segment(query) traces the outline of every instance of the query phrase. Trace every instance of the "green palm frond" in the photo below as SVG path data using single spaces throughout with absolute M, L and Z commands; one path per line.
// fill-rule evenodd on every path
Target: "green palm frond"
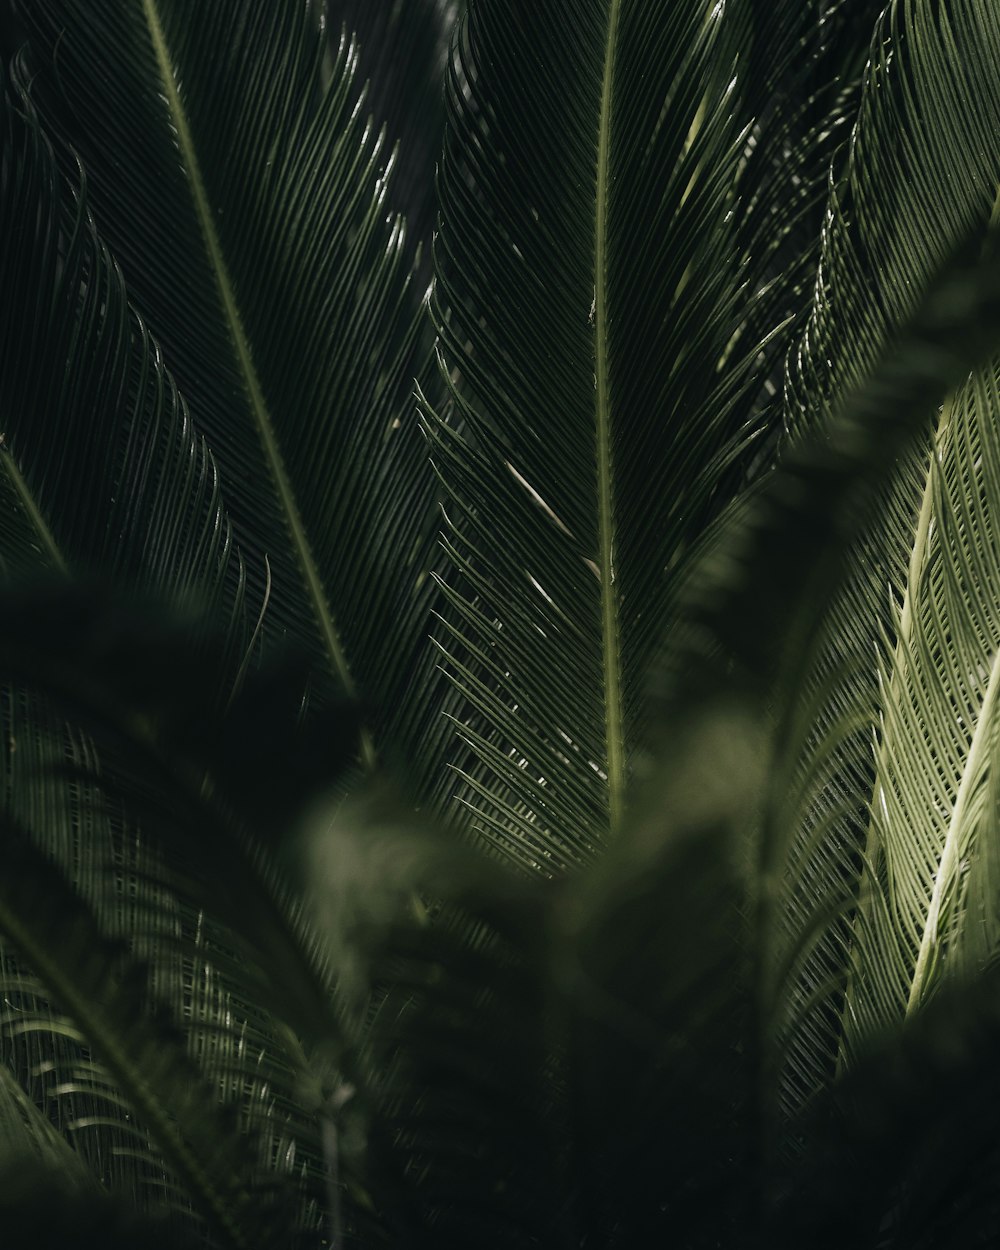
M 272 884 L 245 850 L 219 848 L 219 827 L 190 824 L 183 872 L 166 868 L 151 846 L 154 819 L 137 828 L 134 814 L 107 799 L 115 755 L 102 759 L 93 742 L 95 695 L 99 713 L 96 728 L 106 731 L 116 709 L 114 681 L 138 683 L 147 702 L 123 710 L 128 725 L 192 747 L 232 692 L 247 638 L 240 624 L 240 565 L 230 559 L 230 529 L 219 500 L 217 474 L 151 338 L 126 301 L 121 278 L 93 227 L 85 203 L 61 184 L 51 153 L 23 99 L 19 110 L 5 92 L 0 267 L 9 297 L 2 314 L 4 437 L 4 556 L 7 573 L 99 574 L 119 588 L 156 589 L 161 596 L 208 611 L 219 641 L 206 660 L 203 618 L 188 612 L 181 630 L 189 662 L 178 666 L 171 693 L 189 698 L 182 721 L 149 720 L 151 685 L 148 654 L 128 656 L 118 617 L 97 621 L 78 614 L 69 586 L 40 594 L 50 602 L 34 619 L 23 618 L 19 652 L 5 636 L 3 733 L 4 806 L 59 863 L 109 936 L 118 935 L 150 963 L 159 996 L 186 1025 L 190 1047 L 226 1099 L 242 1103 L 276 1160 L 291 1152 L 318 1174 L 318 1131 L 293 1100 L 300 1060 L 277 1035 L 258 976 L 232 958 L 232 933 L 219 932 L 215 881 L 268 900 Z M 70 1076 L 81 1068 L 75 1042 L 63 1040 L 44 988 L 31 999 L 32 1030 L 11 1043 L 20 1074 L 48 1070 L 59 1075 L 33 1091 L 56 1108 L 56 1119 L 85 1151 L 88 1135 L 97 1151 L 113 1120 L 131 1140 L 124 1112 L 96 1081 Z M 126 1190 L 156 1182 L 157 1155 L 134 1144 L 97 1167 Z M 299 949 L 269 981 L 287 993 L 304 967 L 317 976 L 307 953 Z M 330 1001 L 320 978 L 310 993 L 309 1022 L 319 1021 Z M 269 912 L 283 929 L 283 908 L 272 898 L 258 909 L 258 921 Z M 82 657 L 75 686 L 64 688 L 74 649 Z M 39 684 L 62 700 L 61 716 L 38 693 Z M 4 975 L 18 979 L 26 972 L 6 954 Z M 197 874 L 213 846 L 218 858 L 205 878 Z M 19 609 L 8 592 L 4 607 L 8 625 Z M 88 732 L 63 720 L 67 712 L 83 716 Z M 290 689 L 286 723 L 294 726 L 296 695 Z M 192 900 L 210 894 L 207 918 Z M 246 913 L 232 904 L 228 918 L 246 921 Z M 162 804 L 146 799 L 155 816 L 164 819 Z
M 187 1053 L 231 1116 L 233 1144 L 249 1131 L 255 1145 L 236 1170 L 246 1179 L 252 1158 L 300 1202 L 296 1219 L 314 1230 L 323 1219 L 325 1175 L 319 1115 L 326 1114 L 323 1088 L 352 1075 L 352 1035 L 329 978 L 326 959 L 279 864 L 280 839 L 289 839 L 308 805 L 325 796 L 332 781 L 327 754 L 336 735 L 322 734 L 324 758 L 304 768 L 298 740 L 271 689 L 256 676 L 243 694 L 240 711 L 273 720 L 266 800 L 252 778 L 260 763 L 238 749 L 247 725 L 223 721 L 205 694 L 218 659 L 191 638 L 185 620 L 168 626 L 164 610 L 128 610 L 70 587 L 6 595 L 0 625 L 0 669 L 5 680 L 18 679 L 9 719 L 8 808 L 17 805 L 38 840 L 72 872 L 74 911 L 92 915 L 91 929 L 147 965 L 150 993 L 135 1005 L 137 1021 L 151 1008 L 173 1024 L 178 1054 Z M 38 1098 L 52 1101 L 56 1120 L 103 1177 L 143 1207 L 158 1206 L 161 1188 L 172 1205 L 199 1198 L 195 1175 L 181 1171 L 180 1186 L 170 1179 L 171 1142 L 161 1143 L 155 1123 L 148 1139 L 131 1122 L 131 1094 L 119 1098 L 122 1074 L 91 1069 L 77 1037 L 99 1056 L 106 1041 L 98 1018 L 69 1003 L 70 1033 L 57 1004 L 80 976 L 68 946 L 65 961 L 39 967 L 34 947 L 3 959 L 4 990 L 17 1007 L 7 1020 L 12 1059 Z M 145 1096 L 170 1104 L 170 1069 L 161 1081 L 154 1067 Z M 205 1150 L 221 1148 L 208 1120 L 196 1131 Z M 198 1097 L 210 1110 L 214 1102 L 205 1083 Z M 344 741 L 344 763 L 351 761 L 354 734 Z M 56 709 L 46 722 L 40 690 Z M 51 1073 L 37 1087 L 31 1073 Z M 53 937 L 52 961 L 63 946 Z M 85 731 L 66 729 L 65 717 Z M 23 945 L 15 927 L 7 937 Z
M 81 1158 L 28 1096 L 6 1062 L 0 1066 L 0 1168 L 31 1159 L 32 1166 L 43 1167 L 61 1175 L 66 1183 L 74 1182 L 97 1189 Z
M 990 354 L 1000 332 L 1000 270 L 993 236 L 986 258 L 961 256 L 947 266 L 870 380 L 843 403 L 826 433 L 802 441 L 760 490 L 741 523 L 688 591 L 692 628 L 664 722 L 656 785 L 648 785 L 620 837 L 589 870 L 567 879 L 539 883 L 482 868 L 478 888 L 461 872 L 455 894 L 441 876 L 431 876 L 451 905 L 430 929 L 404 922 L 386 935 L 387 956 L 373 975 L 394 988 L 380 1002 L 372 1033 L 387 1105 L 373 1135 L 374 1164 L 403 1154 L 403 1189 L 379 1185 L 396 1227 L 432 1229 L 444 1244 L 579 1244 L 585 1234 L 608 1246 L 653 1244 L 669 1232 L 686 1245 L 796 1245 L 806 1198 L 788 1183 L 787 1164 L 775 1141 L 815 1133 L 810 1121 L 786 1122 L 774 1076 L 774 970 L 782 951 L 763 931 L 779 934 L 782 918 L 767 886 L 781 859 L 778 839 L 761 844 L 754 818 L 772 782 L 774 679 L 785 664 L 795 676 L 856 537 L 869 518 L 897 458 L 922 439 L 938 401 Z M 896 1174 L 888 1166 L 867 1184 L 864 1214 L 878 1225 L 896 1204 Z M 477 1187 L 490 1178 L 502 1184 L 502 1219 L 480 1224 L 489 1200 Z M 811 1197 L 837 1207 L 843 1193 L 826 1193 L 810 1169 Z M 731 680 L 717 681 L 720 643 L 735 660 Z M 795 690 L 778 688 L 777 698 L 795 705 Z M 812 1205 L 808 1216 L 825 1228 L 825 1213 Z M 955 1085 L 969 1073 L 949 1069 Z
M 299 738 L 289 715 L 264 689 L 265 714 L 273 720 L 271 801 L 263 801 L 251 778 L 255 761 L 238 756 L 239 735 L 204 693 L 219 665 L 219 651 L 195 649 L 185 617 L 173 622 L 163 606 L 125 609 L 115 601 L 75 587 L 41 587 L 20 595 L 8 590 L 0 616 L 0 676 L 18 687 L 12 702 L 8 746 L 8 807 L 42 830 L 51 850 L 61 850 L 78 877 L 83 870 L 70 829 L 104 798 L 126 803 L 148 837 L 160 841 L 168 855 L 169 883 L 187 882 L 188 893 L 222 920 L 258 959 L 290 957 L 291 966 L 272 967 L 268 976 L 285 1016 L 315 1041 L 333 1022 L 321 972 L 294 939 L 294 922 L 284 912 L 279 881 L 268 879 L 268 867 L 256 848 L 279 851 L 279 832 L 287 836 L 305 806 L 337 779 L 328 759 L 303 768 Z M 46 704 L 31 697 L 38 693 L 87 734 L 72 746 L 50 743 L 41 723 Z M 325 733 L 327 751 L 339 740 L 342 768 L 350 758 L 355 734 Z M 69 827 L 32 803 L 51 803 L 54 795 L 68 804 Z M 90 781 L 91 794 L 59 791 L 60 772 L 72 786 Z M 276 803 L 285 827 L 274 829 Z
M 801 1024 L 798 1036 L 787 1029 L 788 1016 L 800 1011 L 802 984 L 788 977 L 789 961 L 810 956 L 817 929 L 830 922 L 829 899 L 841 884 L 840 877 L 825 877 L 802 855 L 795 911 L 788 907 L 787 829 L 777 816 L 795 797 L 794 759 L 784 758 L 801 727 L 802 676 L 814 654 L 817 631 L 851 561 L 858 537 L 877 521 L 884 487 L 899 461 L 923 442 L 939 403 L 996 349 L 1000 286 L 995 233 L 982 250 L 982 233 L 948 266 L 869 380 L 844 399 L 828 426 L 794 445 L 690 586 L 689 626 L 678 645 L 672 696 L 665 709 L 658 777 L 659 819 L 668 838 L 709 839 L 718 828 L 729 829 L 728 847 L 742 903 L 730 923 L 743 930 L 736 946 L 747 960 L 745 1037 L 734 1027 L 729 1036 L 739 1055 L 754 1057 L 747 1067 L 743 1098 L 757 1140 L 751 1148 L 769 1167 L 778 1165 L 800 1128 L 788 1115 L 801 1107 L 787 1085 L 789 1075 L 815 1098 L 829 1085 L 822 1040 Z M 690 888 L 712 878 L 711 868 L 690 876 Z M 652 989 L 643 1003 L 653 1016 L 660 996 Z M 732 1056 L 721 1065 L 724 1077 L 738 1061 Z M 829 998 L 829 985 L 822 981 L 814 986 Z M 724 677 L 719 672 L 721 655 L 729 659 Z M 635 877 L 644 879 L 641 855 Z
M 987 568 L 970 566 L 962 552 L 988 542 L 992 482 L 988 430 L 993 421 L 993 365 L 947 400 L 936 436 L 930 429 L 885 483 L 879 516 L 855 544 L 846 587 L 831 605 L 802 713 L 807 743 L 798 731 L 787 739 L 787 781 L 776 785 L 777 825 L 794 830 L 787 851 L 788 960 L 799 963 L 788 988 L 790 1055 L 786 1076 L 790 1105 L 799 1103 L 843 1046 L 842 1027 L 847 1028 L 848 1048 L 915 1004 L 914 975 L 936 947 L 935 877 L 950 897 L 962 857 L 942 864 L 942 854 L 966 769 L 983 692 L 979 670 L 989 671 L 992 651 L 982 614 L 990 593 Z M 996 194 L 997 151 L 991 124 L 998 104 L 991 60 L 1000 31 L 990 8 L 965 2 L 947 10 L 916 1 L 890 6 L 877 29 L 845 179 L 832 190 L 813 311 L 801 339 L 790 354 L 785 394 L 786 421 L 793 434 L 815 424 L 861 379 L 907 317 L 935 264 L 967 233 L 990 220 Z M 816 929 L 816 893 L 826 898 L 827 921 Z M 959 825 L 977 779 L 967 778 Z M 861 914 L 851 921 L 860 872 Z M 850 966 L 854 968 L 846 1008 L 841 1000 Z M 855 1000 L 858 993 L 881 1000 L 878 1008 Z
M 372 973 L 394 991 L 380 996 L 372 1036 L 385 1102 L 372 1137 L 373 1165 L 403 1155 L 403 1186 L 380 1183 L 392 1227 L 448 1245 L 578 1245 L 589 1237 L 606 1246 L 654 1244 L 669 1233 L 686 1245 L 799 1245 L 805 1215 L 821 1229 L 847 1227 L 872 1239 L 898 1209 L 900 1175 L 888 1161 L 868 1178 L 853 1222 L 834 1218 L 844 1194 L 822 1188 L 823 1171 L 807 1168 L 800 1187 L 776 1140 L 809 1141 L 818 1160 L 839 1141 L 844 1175 L 865 1159 L 836 1134 L 853 1107 L 854 1085 L 822 1101 L 833 1127 L 783 1119 L 782 1092 L 774 1084 L 774 970 L 782 919 L 767 886 L 780 862 L 780 839 L 761 840 L 754 819 L 773 781 L 775 676 L 799 673 L 818 619 L 898 457 L 921 440 L 940 398 L 990 355 L 1000 330 L 1000 267 L 993 235 L 988 250 L 950 263 L 868 382 L 844 402 L 825 434 L 804 439 L 785 459 L 687 593 L 693 623 L 665 717 L 656 785 L 647 787 L 619 838 L 590 869 L 562 881 L 529 882 L 496 866 L 458 877 L 459 889 L 431 874 L 449 905 L 431 928 L 404 922 L 385 934 L 387 957 Z M 974 1074 L 934 1053 L 938 1040 L 910 1040 L 913 1072 L 935 1064 L 956 1091 Z M 500 1213 L 482 1224 L 490 1199 L 479 1187 L 491 1179 L 501 1187 Z M 906 1130 L 890 1118 L 871 1133 L 883 1148 Z M 731 680 L 717 681 L 720 644 L 735 661 Z M 866 1131 L 863 1103 L 843 1133 Z M 857 1081 L 876 1080 L 886 1061 L 879 1056 Z M 942 1096 L 937 1124 L 957 1125 Z M 778 687 L 777 698 L 794 706 L 796 691 Z
M 12 867 L 0 898 L 0 930 L 37 972 L 69 1017 L 57 1026 L 68 1038 L 90 1045 L 112 1078 L 107 1097 L 109 1105 L 124 1099 L 138 1112 L 138 1125 L 111 1118 L 121 1148 L 142 1151 L 145 1131 L 151 1133 L 159 1151 L 185 1182 L 189 1192 L 230 1246 L 267 1246 L 287 1212 L 268 1212 L 266 1202 L 246 1187 L 253 1170 L 252 1159 L 234 1125 L 224 1122 L 215 1100 L 184 1052 L 183 1041 L 156 1027 L 135 972 L 105 938 L 76 893 L 49 862 L 10 825 L 4 831 L 4 859 Z M 96 1082 L 92 1077 L 79 1086 L 82 1093 L 92 1092 Z M 31 1027 L 28 1015 L 21 1027 Z
M 264 640 L 285 638 L 309 650 L 315 661 L 314 692 L 321 702 L 330 686 L 366 700 L 374 734 L 392 750 L 394 730 L 420 740 L 422 709 L 412 712 L 404 699 L 426 628 L 435 489 L 412 412 L 412 382 L 427 351 L 403 224 L 393 211 L 391 153 L 360 104 L 355 44 L 344 39 L 334 64 L 324 69 L 326 43 L 308 6 L 266 3 L 195 6 L 158 0 L 102 8 L 47 0 L 23 7 L 29 42 L 23 69 L 44 124 L 86 167 L 94 215 L 129 281 L 129 290 L 214 452 L 255 606 L 263 601 L 266 565 L 271 568 Z
M 413 1247 L 855 1246 L 879 1250 L 976 1244 L 997 1231 L 995 1077 L 1000 795 L 997 778 L 1000 253 L 1000 21 L 990 0 L 468 0 L 108 0 L 0 2 L 0 51 L 14 56 L 0 105 L 0 823 L 0 1188 L 0 1218 L 53 1242 L 101 1228 L 107 1244 L 184 1237 L 206 1245 Z M 65 1213 L 42 1218 L 38 1195 L 63 1172 Z
M 239 611 L 240 580 L 214 464 L 145 328 L 128 303 L 121 275 L 93 227 L 83 178 L 63 186 L 49 145 L 38 126 L 29 103 L 3 86 L 2 108 L 4 179 L 0 194 L 0 279 L 9 295 L 0 314 L 4 433 L 1 455 L 4 481 L 3 556 L 9 572 L 54 571 L 83 576 L 101 574 L 123 585 L 195 602 L 228 616 Z
M 921 476 L 911 483 L 911 513 L 918 498 L 917 522 L 905 547 L 906 573 L 893 585 L 895 627 L 880 655 L 878 712 L 880 725 L 860 909 L 855 926 L 856 970 L 845 1004 L 845 1047 L 849 1050 L 881 1026 L 912 1010 L 932 992 L 950 952 L 979 966 L 996 955 L 994 903 L 968 913 L 964 901 L 970 887 L 985 898 L 974 878 L 997 854 L 990 810 L 985 804 L 993 746 L 996 653 L 1000 644 L 995 609 L 994 513 L 1000 505 L 1000 478 L 992 446 L 999 405 L 994 361 L 946 401 Z M 980 213 L 996 212 L 998 148 L 989 146 L 1000 98 L 991 77 L 992 58 L 1000 47 L 1000 22 L 982 5 L 966 5 L 939 17 L 936 28 L 918 6 L 896 19 L 897 36 L 926 47 L 927 78 L 936 70 L 942 86 L 919 94 L 923 127 L 975 104 L 975 122 L 957 132 L 944 169 L 951 185 L 963 173 L 961 187 Z M 960 79 L 949 79 L 938 70 L 949 45 L 973 48 Z M 961 201 L 956 187 L 949 202 Z
M 803 271 L 794 232 L 815 208 L 823 153 L 836 147 L 835 125 L 806 160 L 801 141 L 811 128 L 806 112 L 784 114 L 781 91 L 822 76 L 817 17 L 808 5 L 781 8 L 793 31 L 768 42 L 781 25 L 768 8 L 749 5 L 638 5 L 614 1 L 556 10 L 471 4 L 454 49 L 448 88 L 449 123 L 440 180 L 442 212 L 433 303 L 443 369 L 456 381 L 450 418 L 427 410 L 433 457 L 449 495 L 446 549 L 466 586 L 452 589 L 441 646 L 467 705 L 460 731 L 471 751 L 466 797 L 493 842 L 523 862 L 552 871 L 590 859 L 624 818 L 630 758 L 643 740 L 646 676 L 671 620 L 672 604 L 702 535 L 753 462 L 754 438 L 767 430 L 767 390 L 779 328 L 804 307 Z

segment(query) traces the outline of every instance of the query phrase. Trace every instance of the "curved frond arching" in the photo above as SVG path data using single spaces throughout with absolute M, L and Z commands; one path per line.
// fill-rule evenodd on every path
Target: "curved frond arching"
M 778 783 L 777 826 L 793 831 L 787 844 L 785 956 L 796 969 L 786 987 L 788 1055 L 784 1078 L 790 1107 L 796 1105 L 843 1046 L 842 1028 L 855 1043 L 913 1005 L 913 977 L 921 950 L 930 955 L 928 918 L 954 884 L 934 889 L 944 850 L 974 735 L 960 746 L 981 694 L 979 673 L 991 655 L 983 614 L 991 580 L 984 564 L 972 571 L 964 554 L 982 542 L 988 564 L 992 478 L 989 448 L 994 386 L 991 366 L 946 402 L 936 436 L 931 428 L 885 483 L 879 514 L 855 544 L 847 583 L 832 604 L 806 697 L 812 719 L 807 741 L 787 739 L 787 783 Z M 912 312 L 919 292 L 942 257 L 994 215 L 1000 154 L 995 138 L 999 104 L 994 68 L 1000 30 L 993 9 L 970 0 L 948 7 L 908 0 L 889 6 L 876 31 L 844 179 L 831 190 L 812 313 L 788 360 L 784 403 L 793 442 L 857 385 Z M 828 921 L 816 932 L 817 894 L 825 898 Z M 860 914 L 850 921 L 860 884 Z M 870 992 L 882 1003 L 860 1004 Z
M 222 1246 L 590 1247 L 804 1245 L 910 1250 L 1000 1228 L 993 1050 L 1000 885 L 1000 532 L 1000 16 L 990 0 L 223 0 L 0 0 L 0 51 L 20 28 L 0 108 L 0 835 L 0 1140 L 54 1168 L 72 1146 L 98 1183 L 66 1195 L 84 1222 L 123 1198 L 107 1241 L 160 1211 L 158 1230 Z M 444 110 L 433 247 L 429 142 Z M 431 81 L 452 12 L 460 9 L 439 98 Z M 936 1054 L 950 1001 L 955 1054 Z M 988 1101 L 963 1139 L 978 1080 Z
M 860 906 L 854 929 L 853 975 L 846 992 L 844 1045 L 848 1053 L 901 1017 L 910 1015 L 930 996 L 950 961 L 976 969 L 996 957 L 996 904 L 985 887 L 998 852 L 989 797 L 995 749 L 1000 623 L 997 619 L 996 512 L 1000 505 L 1000 484 L 994 434 L 1000 404 L 995 365 L 975 376 L 944 404 L 926 470 L 926 481 L 894 637 L 880 651 L 878 698 L 879 731 Z
M 84 1187 L 96 1188 L 80 1157 L 28 1096 L 13 1074 L 6 1058 L 0 1064 L 0 1168 L 29 1159 L 35 1164 L 59 1172 L 68 1184 L 77 1183 Z
M 165 1157 L 187 1183 L 197 1203 L 212 1219 L 215 1228 L 232 1247 L 267 1246 L 286 1213 L 272 1213 L 245 1185 L 250 1174 L 245 1145 L 207 1095 L 176 1037 L 172 1038 L 148 1016 L 135 976 L 100 932 L 81 900 L 46 859 L 7 823 L 4 832 L 4 857 L 12 870 L 0 895 L 0 933 L 17 947 L 51 989 L 69 1015 L 60 1028 L 93 1047 L 107 1065 L 118 1088 L 135 1107 Z M 136 1126 L 128 1130 L 141 1142 L 143 1131 Z M 109 1101 L 121 1095 L 109 1089 Z
M 299 809 L 325 793 L 330 768 L 303 770 L 299 740 L 256 678 L 247 686 L 275 717 L 265 793 L 251 782 L 256 760 L 235 754 L 246 726 L 224 720 L 201 693 L 217 664 L 189 639 L 182 620 L 169 628 L 163 611 L 130 611 L 71 589 L 5 596 L 0 627 L 0 670 L 18 685 L 5 710 L 6 747 L 0 797 L 72 881 L 75 899 L 106 946 L 143 962 L 150 988 L 135 1005 L 136 1020 L 165 1013 L 178 1046 L 200 1071 L 206 1115 L 218 1100 L 232 1123 L 233 1144 L 243 1151 L 239 1184 L 257 1185 L 255 1165 L 290 1198 L 287 1218 L 314 1232 L 325 1220 L 326 1178 L 320 1123 L 325 1095 L 303 1096 L 308 1081 L 324 1089 L 350 1077 L 352 1037 L 324 956 L 280 865 L 275 834 L 287 838 L 298 827 Z M 198 1177 L 181 1167 L 178 1186 L 170 1148 L 130 1123 L 130 1097 L 116 1101 L 116 1076 L 82 1067 L 77 1042 L 101 1054 L 101 1038 L 90 1031 L 100 1020 L 70 1004 L 75 1031 L 66 1035 L 58 1007 L 78 952 L 64 951 L 56 934 L 44 967 L 35 967 L 36 950 L 23 950 L 23 965 L 38 976 L 18 999 L 10 1054 L 33 1097 L 50 1095 L 57 1122 L 102 1176 L 143 1208 L 188 1204 Z M 24 968 L 5 951 L 3 984 L 9 993 L 23 978 Z M 145 1097 L 169 1102 L 170 1091 L 151 1069 Z M 50 623 L 72 622 L 71 644 Z M 350 760 L 353 735 L 343 744 Z

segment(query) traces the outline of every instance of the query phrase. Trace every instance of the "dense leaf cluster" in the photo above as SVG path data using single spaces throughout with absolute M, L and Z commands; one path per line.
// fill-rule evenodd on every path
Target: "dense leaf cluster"
M 0 1220 L 6 1245 L 542 1248 L 963 1247 L 1000 1237 L 1000 984 L 1000 9 L 986 0 L 2 0 L 0 24 Z

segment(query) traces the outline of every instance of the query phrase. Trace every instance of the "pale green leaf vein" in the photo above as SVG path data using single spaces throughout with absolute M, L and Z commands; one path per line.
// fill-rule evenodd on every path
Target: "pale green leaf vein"
M 939 925 L 946 892 L 956 879 L 964 836 L 965 813 L 982 773 L 986 756 L 990 749 L 992 724 L 1000 682 L 1000 648 L 994 656 L 983 702 L 950 818 L 941 857 L 935 878 L 912 980 L 906 1012 L 909 1017 L 920 1005 L 929 976 L 934 964 L 934 957 L 939 939 Z
M 932 517 L 936 467 L 947 437 L 953 410 L 953 397 L 949 397 L 943 405 L 928 461 L 920 507 L 908 564 L 907 576 L 889 677 L 885 690 L 886 704 L 897 703 L 901 696 L 900 689 L 912 643 L 914 607 L 927 559 Z M 880 793 L 889 763 L 890 745 L 885 729 L 877 754 L 875 772 L 875 787 L 868 826 L 855 925 L 856 933 L 870 917 L 876 886 L 872 879 L 872 868 L 875 860 L 879 830 L 877 815 Z M 844 1020 L 849 1019 L 857 989 L 857 971 L 853 966 L 848 979 L 844 1003 Z M 842 1047 L 837 1066 L 842 1068 L 848 1056 Z
M 64 574 L 68 573 L 68 565 L 53 535 L 24 478 L 17 466 L 8 448 L 0 446 L 0 461 L 8 479 L 38 537 L 41 546 L 59 572 Z
M 609 819 L 612 835 L 620 828 L 624 806 L 626 764 L 622 715 L 620 633 L 617 590 L 614 577 L 614 515 L 609 344 L 608 241 L 610 180 L 610 157 L 615 59 L 621 0 L 611 1 L 601 94 L 596 185 L 594 313 L 599 545 L 607 760 L 609 796 Z

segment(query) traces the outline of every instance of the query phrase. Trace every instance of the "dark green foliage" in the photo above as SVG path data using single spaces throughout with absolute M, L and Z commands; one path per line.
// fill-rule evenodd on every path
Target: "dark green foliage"
M 0 1218 L 5 1245 L 573 1249 L 966 1248 L 1000 1236 L 996 969 L 1000 938 L 997 735 L 1000 682 L 1000 254 L 1000 16 L 991 0 L 468 0 L 107 0 L 6 0 L 0 15 Z

